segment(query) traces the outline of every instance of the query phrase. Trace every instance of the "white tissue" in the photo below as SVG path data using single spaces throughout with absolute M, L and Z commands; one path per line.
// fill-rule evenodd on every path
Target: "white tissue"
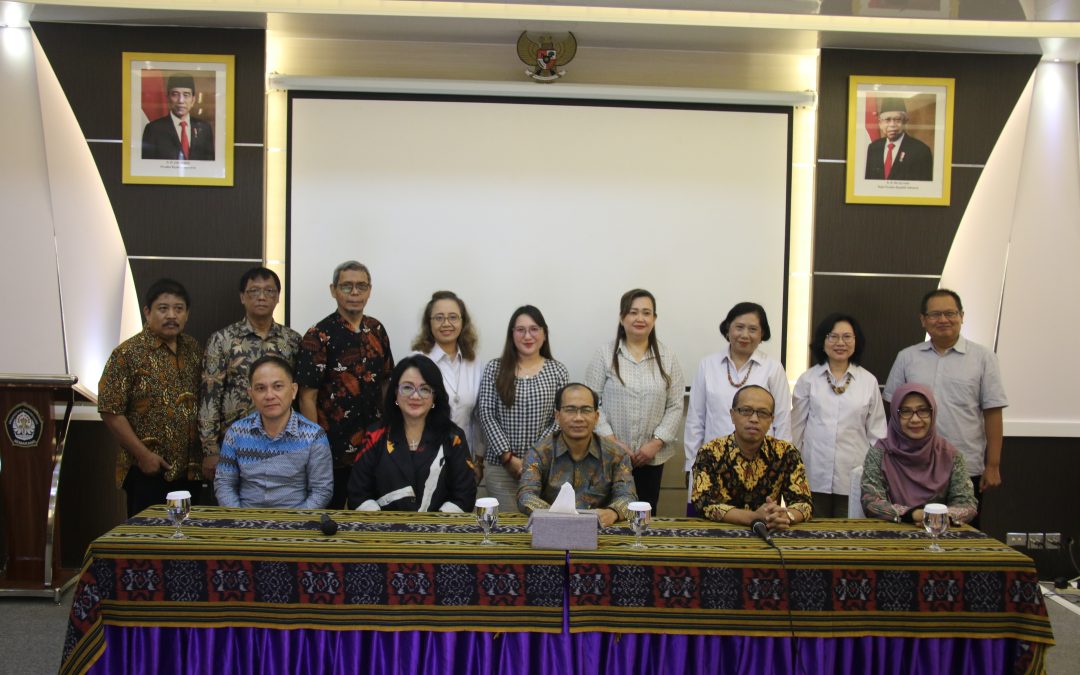
M 549 513 L 577 514 L 575 492 L 571 484 L 567 482 L 561 486 L 559 494 L 549 508 Z

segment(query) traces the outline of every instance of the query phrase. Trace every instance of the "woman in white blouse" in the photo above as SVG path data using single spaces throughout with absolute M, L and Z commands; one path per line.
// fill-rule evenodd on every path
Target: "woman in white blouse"
M 498 499 L 501 511 L 513 512 L 518 510 L 517 494 L 525 452 L 557 427 L 554 416 L 555 393 L 569 381 L 566 366 L 552 358 L 547 324 L 540 310 L 534 306 L 526 305 L 515 310 L 509 322 L 502 356 L 489 362 L 485 367 L 481 379 L 478 403 L 479 416 L 486 443 L 486 487 L 489 495 Z
M 713 439 L 727 436 L 735 432 L 730 413 L 735 393 L 743 386 L 758 385 L 768 390 L 774 398 L 774 417 L 768 435 L 785 440 L 791 441 L 790 420 L 791 399 L 787 377 L 782 364 L 758 349 L 761 342 L 770 340 L 771 332 L 764 308 L 757 303 L 740 302 L 731 309 L 720 326 L 720 332 L 729 343 L 729 349 L 708 356 L 702 360 L 691 386 L 684 438 L 684 448 L 686 456 L 685 471 L 690 472 L 700 447 Z
M 793 441 L 801 453 L 812 493 L 815 517 L 847 517 L 852 470 L 863 465 L 867 449 L 886 434 L 887 424 L 878 382 L 873 374 L 858 365 L 865 346 L 862 330 L 855 318 L 844 314 L 831 314 L 816 327 L 811 345 L 811 357 L 816 363 L 800 377 L 795 385 L 792 415 Z
M 631 456 L 637 495 L 640 500 L 649 502 L 656 515 L 664 463 L 673 455 L 682 411 L 684 380 L 678 360 L 668 347 L 657 340 L 655 328 L 655 297 L 645 289 L 634 289 L 624 294 L 620 301 L 620 317 L 616 339 L 602 346 L 595 354 L 586 369 L 585 384 L 601 394 L 601 408 L 596 433 L 611 438 Z
M 476 358 L 477 335 L 465 304 L 453 291 L 441 290 L 434 293 L 424 309 L 419 333 L 412 343 L 412 349 L 429 357 L 439 367 L 449 399 L 452 421 L 464 431 L 468 445 L 475 459 L 473 463 L 478 483 L 482 477 L 484 451 L 475 408 L 478 397 L 482 369 Z

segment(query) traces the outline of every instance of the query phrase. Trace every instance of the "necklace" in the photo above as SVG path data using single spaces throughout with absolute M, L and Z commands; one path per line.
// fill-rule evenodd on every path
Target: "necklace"
M 754 366 L 755 362 L 751 361 L 745 375 L 740 382 L 736 382 L 733 376 L 731 368 L 731 362 L 730 359 L 726 361 L 727 373 L 727 377 L 731 386 L 738 388 L 741 388 L 748 380 Z M 734 373 L 737 374 L 737 369 Z
M 830 372 L 826 369 L 827 380 L 833 392 L 838 395 L 842 395 L 853 380 L 853 377 L 850 371 L 846 373 L 844 380 L 844 384 L 838 386 L 833 379 Z
M 452 398 L 453 404 L 458 404 L 460 400 L 459 394 L 460 374 L 462 358 L 459 351 L 456 359 L 446 358 L 449 365 L 450 371 L 453 375 L 453 378 L 447 377 L 444 378 L 444 383 L 449 392 L 453 394 Z
M 416 451 L 420 444 L 421 440 L 412 441 L 407 439 L 408 446 L 411 451 Z

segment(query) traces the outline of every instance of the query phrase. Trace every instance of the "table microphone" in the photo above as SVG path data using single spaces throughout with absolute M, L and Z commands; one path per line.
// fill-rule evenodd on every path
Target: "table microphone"
M 339 528 L 338 523 L 332 519 L 328 513 L 322 514 L 318 528 L 324 536 L 331 536 L 337 533 Z
M 772 539 L 772 535 L 763 519 L 754 519 L 751 524 L 751 528 L 755 534 L 756 534 L 769 545 L 775 547 L 775 544 Z

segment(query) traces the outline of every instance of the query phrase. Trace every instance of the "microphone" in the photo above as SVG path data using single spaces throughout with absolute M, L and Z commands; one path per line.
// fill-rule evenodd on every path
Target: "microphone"
M 338 523 L 332 519 L 328 513 L 322 514 L 318 528 L 324 536 L 331 536 L 337 533 L 339 528 Z
M 752 531 L 769 545 L 775 548 L 775 544 L 772 539 L 772 535 L 763 519 L 754 519 L 751 524 Z

